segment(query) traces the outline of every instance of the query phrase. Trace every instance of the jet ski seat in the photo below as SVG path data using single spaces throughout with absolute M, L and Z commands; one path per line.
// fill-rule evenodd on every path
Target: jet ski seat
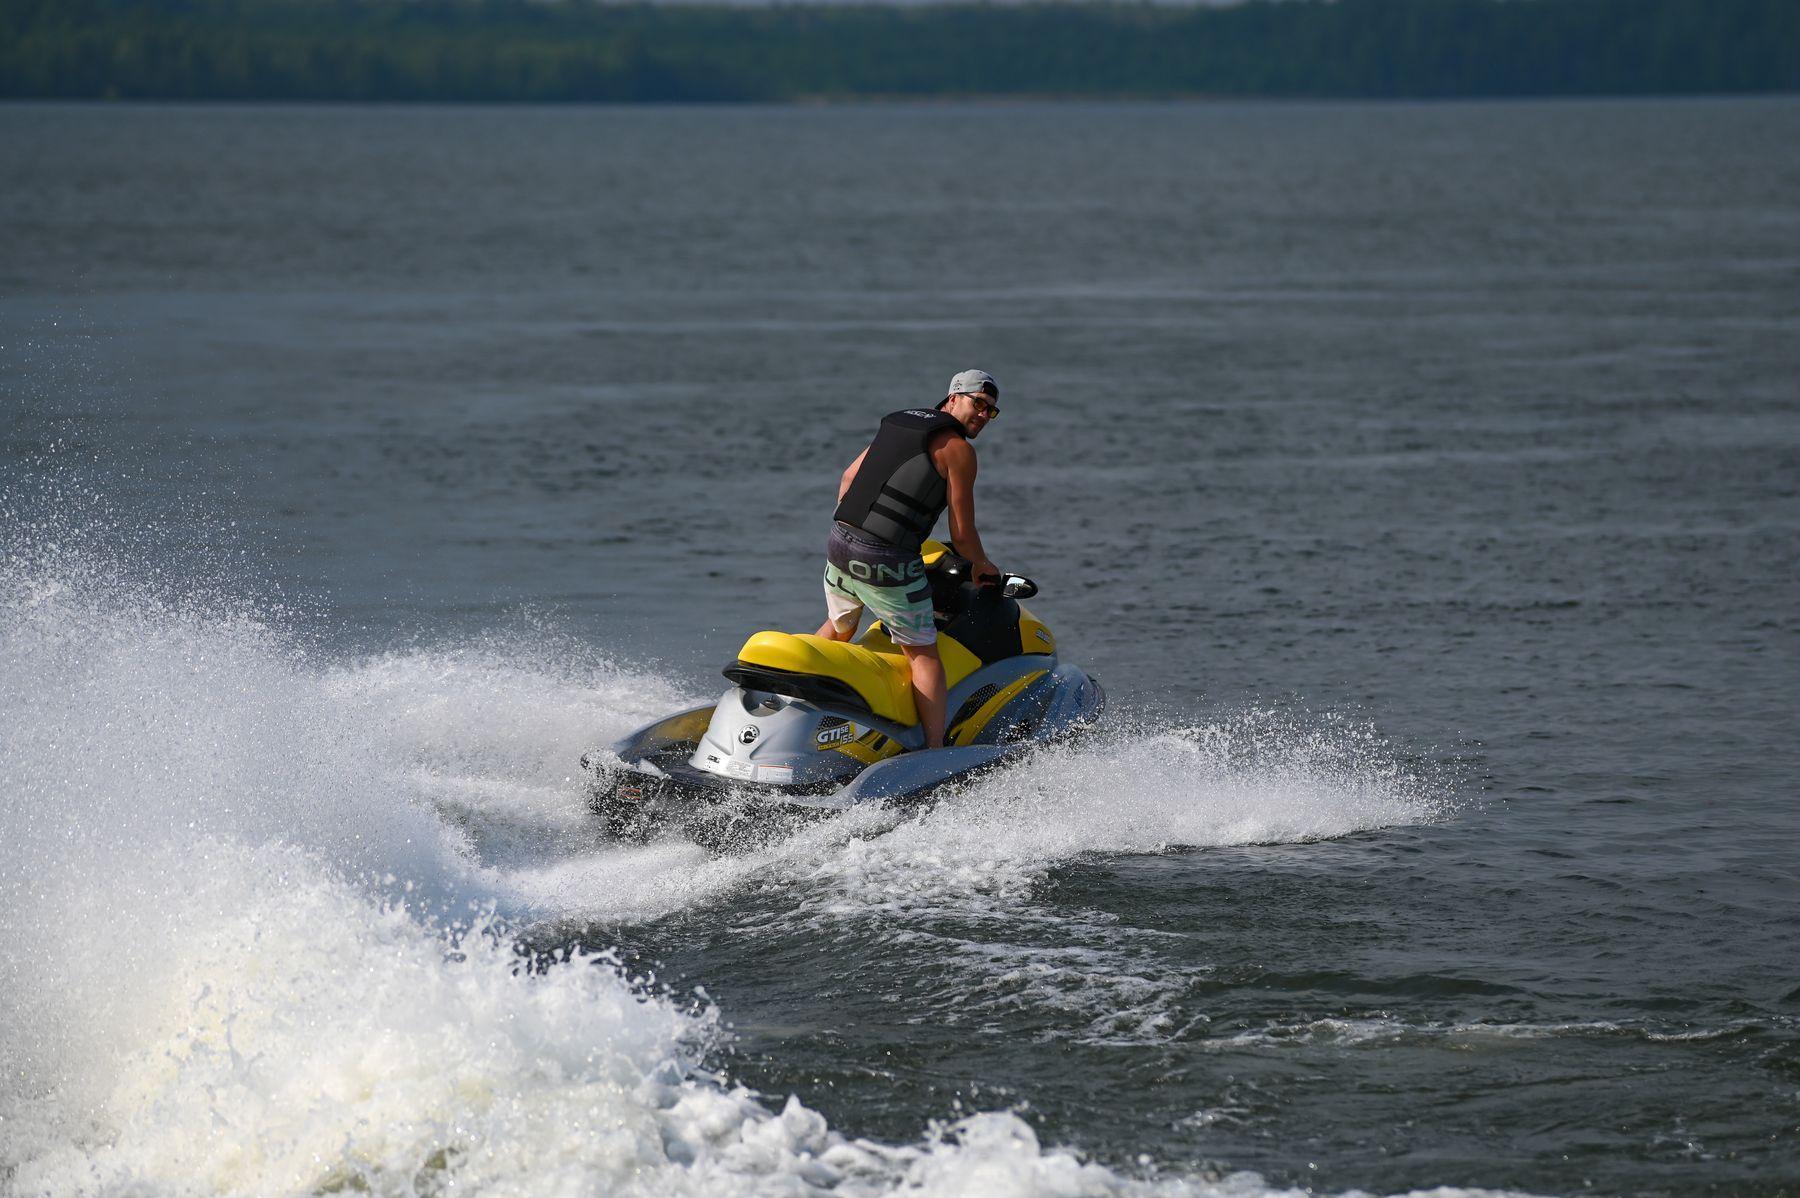
M 741 686 L 792 696 L 863 707 L 873 714 L 903 726 L 914 726 L 918 720 L 908 660 L 878 622 L 866 633 L 861 643 L 837 642 L 815 635 L 765 631 L 752 634 L 724 675 Z M 945 670 L 947 687 L 953 687 L 982 666 L 980 659 L 952 639 L 941 635 L 937 641 Z

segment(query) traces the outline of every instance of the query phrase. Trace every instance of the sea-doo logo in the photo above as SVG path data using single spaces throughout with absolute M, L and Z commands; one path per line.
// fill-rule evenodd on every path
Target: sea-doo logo
M 748 726 L 739 731 L 737 738 L 740 744 L 749 745 L 755 742 L 761 733 L 758 727 Z
M 1046 644 L 1051 644 L 1052 640 L 1048 633 L 1043 628 L 1035 629 L 1035 634 L 1039 640 Z
M 818 732 L 815 738 L 816 744 L 822 747 L 842 743 L 847 743 L 854 739 L 857 731 L 855 725 L 845 723 Z

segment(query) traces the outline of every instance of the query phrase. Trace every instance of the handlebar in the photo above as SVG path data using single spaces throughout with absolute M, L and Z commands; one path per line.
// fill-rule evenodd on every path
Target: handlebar
M 976 581 L 969 577 L 970 561 L 952 552 L 948 554 L 934 567 L 933 572 L 951 585 L 968 585 L 973 582 L 978 594 L 988 596 L 997 592 L 1007 598 L 1029 598 L 1038 593 L 1038 586 L 1031 580 L 1020 575 L 1005 573 L 997 580 L 992 580 L 990 576 Z

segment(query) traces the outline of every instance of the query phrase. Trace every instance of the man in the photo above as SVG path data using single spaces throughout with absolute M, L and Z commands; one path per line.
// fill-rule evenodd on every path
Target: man
M 919 550 L 947 505 L 952 546 L 971 562 L 974 579 L 1000 576 L 988 558 L 975 525 L 973 491 L 977 465 L 971 441 L 999 414 L 995 379 L 982 370 L 965 370 L 952 377 L 946 398 L 933 410 L 911 409 L 885 416 L 874 440 L 842 475 L 824 577 L 828 617 L 817 635 L 845 642 L 855 636 L 864 607 L 871 609 L 907 657 L 926 748 L 943 748 L 946 716 L 946 679 L 937 646 L 930 589 Z

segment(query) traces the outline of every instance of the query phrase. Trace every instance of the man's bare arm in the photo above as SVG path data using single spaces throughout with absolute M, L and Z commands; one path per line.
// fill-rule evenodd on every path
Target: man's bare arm
M 842 501 L 867 455 L 868 448 L 862 452 L 842 475 L 838 492 L 838 501 Z
M 999 570 L 987 556 L 975 524 L 974 485 L 977 472 L 976 453 L 964 438 L 947 434 L 943 443 L 932 451 L 933 461 L 946 478 L 950 535 L 957 552 L 971 561 L 973 575 L 978 580 L 989 575 L 999 575 Z

